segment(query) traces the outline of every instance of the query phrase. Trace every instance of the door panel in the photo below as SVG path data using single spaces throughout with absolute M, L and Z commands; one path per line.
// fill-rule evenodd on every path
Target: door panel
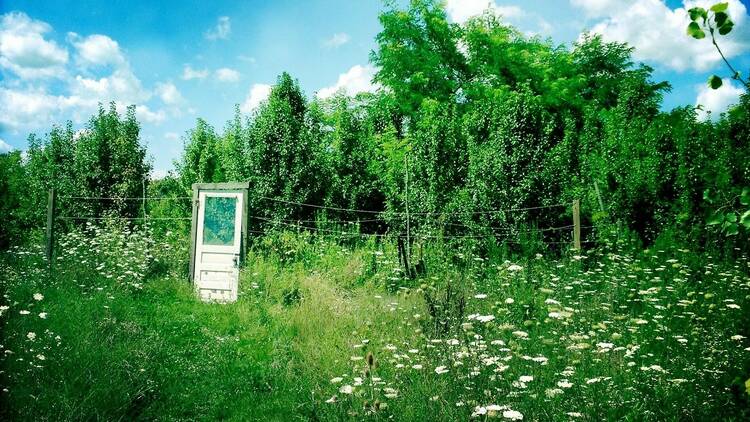
M 199 200 L 195 268 L 194 280 L 199 297 L 204 300 L 227 302 L 235 301 L 237 297 L 239 272 L 239 257 L 241 246 L 241 232 L 243 193 L 211 192 L 201 191 L 199 195 Z

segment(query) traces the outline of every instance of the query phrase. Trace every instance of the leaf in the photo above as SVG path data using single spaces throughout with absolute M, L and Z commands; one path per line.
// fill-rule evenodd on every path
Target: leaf
M 712 75 L 709 79 L 708 82 L 709 86 L 713 89 L 717 89 L 721 87 L 723 82 L 721 78 L 716 75 Z
M 719 32 L 721 35 L 725 35 L 729 33 L 733 28 L 734 24 L 730 21 L 727 21 L 726 23 L 719 28 Z
M 750 187 L 744 187 L 740 196 L 740 202 L 741 204 L 746 206 L 750 205 Z
M 737 221 L 737 214 L 733 212 L 731 212 L 725 216 L 725 220 L 730 223 L 736 223 Z
M 704 190 L 703 195 L 703 199 L 709 203 L 714 203 L 714 202 L 717 198 L 716 199 L 716 194 L 710 189 L 708 188 Z
M 738 225 L 735 223 L 730 223 L 726 225 L 724 229 L 726 236 L 732 236 L 737 235 L 739 231 L 738 229 Z
M 709 217 L 707 221 L 707 225 L 711 226 L 712 225 L 716 225 L 720 224 L 724 222 L 724 215 L 721 211 L 716 211 Z
M 740 224 L 742 224 L 745 228 L 750 229 L 750 209 L 743 213 L 740 219 Z
M 728 6 L 728 2 L 723 2 L 725 3 L 718 3 L 713 5 L 710 9 L 712 11 L 716 13 L 721 13 L 727 10 Z
M 722 12 L 716 12 L 714 16 L 714 20 L 716 24 L 717 27 L 720 27 L 725 24 L 729 17 L 726 13 Z
M 692 37 L 696 39 L 701 39 L 706 37 L 705 33 L 696 22 L 692 22 L 688 25 L 687 30 L 687 34 Z
M 704 9 L 700 7 L 695 7 L 688 10 L 689 15 L 692 21 L 696 21 L 698 18 L 702 17 L 705 19 L 707 16 L 707 11 Z

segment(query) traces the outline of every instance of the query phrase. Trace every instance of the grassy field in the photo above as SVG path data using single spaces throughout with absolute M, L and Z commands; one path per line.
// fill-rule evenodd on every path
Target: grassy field
M 93 230 L 63 237 L 53 272 L 48 274 L 39 248 L 14 248 L 0 258 L 1 397 L 1 420 L 362 420 L 456 420 L 497 418 L 507 420 L 743 420 L 750 417 L 750 262 L 747 257 L 725 260 L 666 245 L 641 252 L 613 246 L 560 257 L 533 255 L 524 260 L 502 249 L 480 254 L 473 247 L 426 247 L 426 275 L 414 281 L 402 278 L 393 245 L 365 242 L 350 245 L 292 234 L 282 234 L 259 241 L 241 274 L 239 302 L 227 305 L 198 303 L 185 277 L 186 245 L 181 236 L 168 233 L 155 242 L 151 233 Z

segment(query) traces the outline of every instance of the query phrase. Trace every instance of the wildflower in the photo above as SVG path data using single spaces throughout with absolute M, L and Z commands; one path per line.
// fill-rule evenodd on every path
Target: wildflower
M 334 378 L 333 378 L 329 381 L 333 384 L 336 384 L 342 381 L 344 379 L 341 377 L 336 377 Z
M 490 322 L 491 321 L 495 319 L 495 316 L 493 315 L 487 315 L 483 316 L 479 315 L 481 316 L 476 317 L 477 321 L 484 323 Z
M 506 304 L 512 304 L 514 303 L 514 299 L 512 298 L 507 298 L 505 301 Z
M 19 311 L 19 314 L 22 315 L 26 315 L 30 314 L 30 311 L 26 310 L 23 310 Z
M 515 272 L 523 270 L 523 267 L 520 266 L 516 264 L 511 264 L 507 269 L 508 271 Z
M 481 416 L 487 414 L 487 410 L 486 408 L 481 406 L 476 406 L 471 416 L 474 417 L 476 417 Z
M 343 394 L 347 394 L 348 395 L 353 393 L 354 388 L 350 385 L 345 385 L 341 387 L 340 386 L 339 392 Z
M 418 370 L 419 370 L 423 369 L 423 365 L 419 364 L 416 364 L 412 366 L 413 369 Z
M 546 396 L 550 398 L 553 398 L 563 393 L 563 390 L 562 390 L 558 388 L 553 388 L 555 389 L 546 389 L 545 392 Z
M 483 299 L 487 298 L 487 295 L 485 294 L 477 294 L 473 297 L 477 299 Z
M 335 403 L 337 398 L 335 395 L 330 398 L 326 400 L 326 403 Z
M 527 383 L 533 381 L 533 376 L 520 376 L 519 379 L 519 381 L 523 383 Z
M 449 372 L 449 370 L 444 366 L 440 366 L 435 368 L 435 373 L 439 375 L 442 374 Z
M 47 315 L 47 313 L 46 312 L 42 312 L 38 314 L 39 318 L 44 319 L 46 319 Z
M 384 395 L 387 399 L 388 398 L 392 399 L 397 397 L 397 390 L 396 390 L 392 388 L 388 387 L 383 389 Z
M 35 293 L 33 296 L 34 300 L 39 301 L 40 301 L 44 299 L 44 296 L 43 295 L 39 293 Z
M 731 337 L 731 341 L 732 340 L 738 341 L 741 340 L 745 338 L 745 336 L 739 335 L 734 335 Z
M 36 334 L 33 332 L 28 332 L 27 337 L 30 341 L 34 341 L 36 338 Z
M 503 411 L 503 417 L 507 419 L 514 420 L 523 420 L 523 414 L 517 411 L 511 409 Z
M 46 360 L 46 357 L 42 354 L 38 354 L 37 353 L 36 358 L 42 361 Z
M 527 333 L 523 331 L 513 331 L 512 334 L 517 337 L 522 338 L 528 338 L 528 333 Z
M 558 387 L 567 389 L 572 387 L 574 385 L 566 379 L 564 379 L 562 380 L 557 382 L 557 385 Z

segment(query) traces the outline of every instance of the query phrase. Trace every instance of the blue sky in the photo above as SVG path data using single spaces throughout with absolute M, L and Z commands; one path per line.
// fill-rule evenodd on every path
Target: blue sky
M 238 103 L 244 112 L 250 112 L 264 98 L 279 72 L 288 71 L 299 80 L 308 97 L 329 95 L 340 88 L 350 93 L 376 89 L 369 81 L 374 70 L 367 62 L 379 29 L 378 14 L 383 7 L 381 0 L 299 1 L 128 1 L 28 1 L 0 0 L 0 149 L 25 149 L 29 132 L 46 133 L 53 124 L 72 120 L 76 128 L 81 128 L 100 102 L 116 101 L 119 107 L 134 103 L 157 175 L 166 172 L 183 147 L 181 137 L 201 116 L 221 130 Z M 706 91 L 704 82 L 711 73 L 727 74 L 709 44 L 685 37 L 685 8 L 713 3 L 700 0 L 553 0 L 537 1 L 447 0 L 449 19 L 459 23 L 488 7 L 525 32 L 551 38 L 556 43 L 570 45 L 585 29 L 601 33 L 606 39 L 631 42 L 636 48 L 636 58 L 655 68 L 655 79 L 671 81 L 674 90 L 665 99 L 665 108 L 700 103 L 718 114 L 742 92 L 738 85 L 726 84 L 720 91 Z M 730 12 L 737 26 L 722 45 L 734 64 L 742 70 L 750 69 L 750 24 L 747 3 L 730 0 Z

